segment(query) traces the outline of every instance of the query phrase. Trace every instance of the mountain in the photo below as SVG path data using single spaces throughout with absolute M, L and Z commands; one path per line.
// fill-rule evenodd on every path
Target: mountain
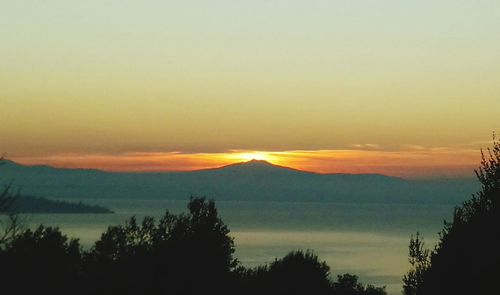
M 377 174 L 318 174 L 275 165 L 265 161 L 252 160 L 247 162 L 233 164 L 219 168 L 185 172 L 139 173 L 113 173 L 96 170 L 78 169 L 63 169 L 46 166 L 24 166 L 11 161 L 5 161 L 0 167 L 0 183 L 12 182 L 26 194 L 42 197 L 85 199 L 89 198 L 154 199 L 168 199 L 183 200 L 193 196 L 205 196 L 219 200 L 250 201 L 339 202 L 412 203 L 447 203 L 457 204 L 466 199 L 479 188 L 478 183 L 471 179 L 429 180 L 414 181 Z

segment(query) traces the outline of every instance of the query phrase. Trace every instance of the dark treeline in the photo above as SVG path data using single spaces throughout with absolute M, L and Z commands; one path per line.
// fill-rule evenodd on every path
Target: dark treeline
M 2 289 L 17 294 L 298 294 L 379 295 L 386 294 L 385 289 L 361 285 L 355 276 L 347 274 L 339 276 L 334 281 L 330 277 L 329 267 L 310 251 L 295 251 L 267 265 L 255 268 L 244 268 L 234 257 L 235 247 L 228 228 L 219 217 L 214 202 L 199 198 L 193 198 L 188 205 L 189 212 L 176 215 L 167 212 L 158 221 L 149 216 L 139 222 L 133 217 L 123 225 L 110 226 L 90 250 L 84 251 L 76 239 L 70 239 L 57 228 L 39 226 L 36 230 L 27 229 L 6 240 L 0 247 L 0 277 Z
M 39 197 L 21 195 L 9 197 L 13 199 L 8 201 L 9 206 L 4 209 L 19 213 L 104 213 L 114 213 L 110 209 L 97 205 L 90 205 L 80 202 L 71 202 L 59 200 L 52 200 Z

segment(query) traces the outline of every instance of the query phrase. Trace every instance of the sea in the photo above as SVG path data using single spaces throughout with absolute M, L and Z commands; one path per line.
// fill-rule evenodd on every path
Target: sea
M 408 246 L 411 235 L 420 231 L 428 248 L 433 248 L 438 239 L 438 233 L 443 227 L 444 220 L 451 220 L 454 204 L 377 204 L 327 203 L 272 202 L 241 202 L 221 201 L 216 203 L 219 214 L 231 231 L 230 235 L 234 238 L 236 249 L 235 255 L 243 265 L 251 267 L 269 263 L 293 250 L 311 250 L 330 266 L 332 278 L 345 273 L 358 275 L 362 283 L 385 287 L 389 295 L 401 294 L 403 275 L 409 270 L 408 253 Z M 167 210 L 173 213 L 187 212 L 187 200 L 117 200 L 87 199 L 82 201 L 89 204 L 97 204 L 113 210 L 115 214 L 32 214 L 26 216 L 26 223 L 33 227 L 41 224 L 58 227 L 70 237 L 79 238 L 82 245 L 89 249 L 109 225 L 121 224 L 134 215 L 140 220 L 145 216 L 161 217 Z

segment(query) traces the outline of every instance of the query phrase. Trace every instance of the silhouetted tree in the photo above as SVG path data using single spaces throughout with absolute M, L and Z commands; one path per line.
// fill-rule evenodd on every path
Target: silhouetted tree
M 255 269 L 255 277 L 252 281 L 253 288 L 255 288 L 253 294 L 328 294 L 331 290 L 329 276 L 330 274 L 328 265 L 324 262 L 320 262 L 317 256 L 312 251 L 293 251 L 281 259 L 277 259 L 268 266 Z
M 28 229 L 18 234 L 11 240 L 7 242 L 5 248 L 0 250 L 0 278 L 2 281 L 2 293 L 9 294 L 67 294 L 69 290 L 73 294 L 78 294 L 78 286 L 81 264 L 81 250 L 77 239 L 70 239 L 61 233 L 58 228 L 40 226 L 35 230 Z
M 348 274 L 345 274 L 337 276 L 337 282 L 333 282 L 333 294 L 338 295 L 386 295 L 385 287 L 377 287 L 370 285 L 365 286 L 358 282 L 358 277 L 355 275 Z
M 11 189 L 12 184 L 6 184 L 0 194 L 0 249 L 5 246 L 6 243 L 11 240 L 15 237 L 17 233 L 23 229 L 23 223 L 20 216 L 16 210 L 14 203 L 18 198 L 18 194 L 12 194 Z M 0 157 L 0 166 L 3 165 L 3 157 Z
M 358 277 L 353 275 L 346 274 L 338 276 L 338 280 L 333 283 L 330 277 L 330 271 L 329 267 L 325 262 L 321 262 L 313 252 L 309 251 L 292 251 L 281 259 L 277 259 L 269 265 L 262 266 L 252 269 L 240 269 L 240 273 L 242 284 L 238 294 L 288 294 L 292 295 L 297 294 L 306 294 L 357 295 L 386 295 L 385 288 L 376 288 L 370 285 L 364 286 L 358 282 Z
M 167 211 L 157 224 L 152 217 L 146 217 L 139 225 L 135 218 L 131 218 L 124 226 L 114 226 L 109 228 L 91 250 L 86 259 L 87 263 L 87 269 L 96 292 L 109 292 L 125 294 L 167 292 L 171 294 L 195 294 L 205 292 L 221 294 L 228 292 L 227 288 L 231 285 L 231 271 L 237 266 L 237 260 L 233 258 L 234 248 L 233 239 L 228 235 L 230 231 L 218 216 L 217 210 L 213 201 L 207 201 L 203 198 L 192 198 L 188 205 L 189 213 L 176 215 L 171 214 Z
M 410 240 L 409 251 L 409 260 L 411 267 L 407 274 L 404 275 L 403 280 L 403 295 L 416 295 L 423 282 L 423 278 L 425 273 L 428 269 L 430 265 L 430 252 L 425 246 L 423 239 L 418 232 L 415 237 L 412 236 Z
M 219 217 L 214 202 L 201 198 L 192 198 L 188 205 L 189 212 L 175 215 L 168 212 L 157 222 L 151 217 L 146 217 L 139 223 L 134 216 L 123 225 L 110 226 L 88 252 L 83 252 L 77 239 L 69 239 L 56 228 L 40 226 L 36 230 L 27 229 L 16 235 L 0 249 L 0 267 L 1 291 L 10 294 L 109 294 L 272 294 L 384 295 L 385 289 L 359 284 L 356 276 L 346 275 L 339 276 L 337 282 L 331 282 L 329 267 L 310 251 L 294 251 L 270 264 L 252 269 L 243 268 L 234 257 L 234 241 L 229 235 L 229 230 Z
M 405 282 L 405 289 L 412 290 L 413 294 L 500 294 L 500 284 L 498 280 L 500 276 L 500 142 L 494 138 L 493 147 L 488 150 L 488 156 L 482 155 L 481 166 L 475 172 L 482 186 L 481 190 L 470 199 L 454 210 L 452 222 L 445 222 L 444 228 L 440 234 L 439 242 L 430 255 L 429 265 L 425 269 L 418 280 Z M 407 283 L 416 283 L 415 287 Z

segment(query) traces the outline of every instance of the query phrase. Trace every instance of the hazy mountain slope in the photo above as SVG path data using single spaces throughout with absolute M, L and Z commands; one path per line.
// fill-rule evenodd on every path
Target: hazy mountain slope
M 23 166 L 6 160 L 4 165 L 0 166 L 0 181 L 5 183 L 11 181 L 26 194 L 46 197 L 69 198 L 132 198 L 155 199 L 185 199 L 192 195 L 213 197 L 218 200 L 269 201 L 320 201 L 353 202 L 409 202 L 458 203 L 467 198 L 479 187 L 474 180 L 448 180 L 414 181 L 374 174 L 317 174 L 274 165 L 264 161 L 253 161 L 235 164 L 219 168 L 189 172 L 161 173 L 111 173 L 95 170 L 61 169 L 44 166 Z

